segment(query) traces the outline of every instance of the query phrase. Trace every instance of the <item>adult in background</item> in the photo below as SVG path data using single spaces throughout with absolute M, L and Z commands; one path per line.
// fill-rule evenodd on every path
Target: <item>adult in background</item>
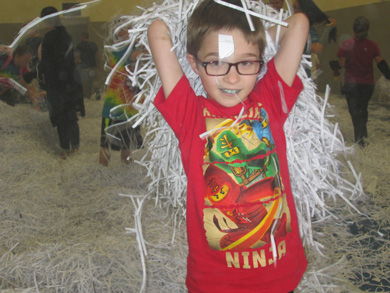
M 337 55 L 339 57 L 338 61 L 331 61 L 330 64 L 333 70 L 337 71 L 343 67 L 345 68 L 344 77 L 344 93 L 347 100 L 349 112 L 353 122 L 355 142 L 363 147 L 368 143 L 367 139 L 368 105 L 374 90 L 373 59 L 375 61 L 380 71 L 384 74 L 387 79 L 390 79 L 390 70 L 386 61 L 382 59 L 378 45 L 375 41 L 368 39 L 369 21 L 366 17 L 362 16 L 356 18 L 353 24 L 353 31 L 354 37 L 343 42 L 338 50 Z
M 98 81 L 99 55 L 99 51 L 98 47 L 95 42 L 89 40 L 89 34 L 86 32 L 81 32 L 81 41 L 77 44 L 75 52 L 75 59 L 79 69 L 83 86 L 84 97 L 89 98 L 94 92 L 98 101 L 100 98 L 100 93 Z
M 78 118 L 76 112 L 80 111 L 83 117 L 85 114 L 82 92 L 82 87 L 79 79 L 77 75 L 74 58 L 74 51 L 72 39 L 61 22 L 58 16 L 47 18 L 44 22 L 48 32 L 43 36 L 40 55 L 41 59 L 38 68 L 39 78 L 41 82 L 41 86 L 46 90 L 47 95 L 50 119 L 53 127 L 57 127 L 57 131 L 61 148 L 62 148 L 61 157 L 65 159 L 69 154 L 78 150 L 79 146 L 79 133 Z M 57 9 L 53 7 L 44 7 L 41 12 L 41 17 L 43 17 L 56 13 Z

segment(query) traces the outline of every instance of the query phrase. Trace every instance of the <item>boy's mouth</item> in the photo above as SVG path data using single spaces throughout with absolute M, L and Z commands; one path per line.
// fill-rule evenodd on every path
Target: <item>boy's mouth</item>
M 226 89 L 220 88 L 221 91 L 228 94 L 233 95 L 237 94 L 239 91 L 238 89 L 232 90 L 230 89 Z

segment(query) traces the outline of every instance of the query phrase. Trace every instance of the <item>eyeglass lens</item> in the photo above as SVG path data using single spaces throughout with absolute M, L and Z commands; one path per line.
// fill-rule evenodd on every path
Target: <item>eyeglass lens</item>
M 206 63 L 206 73 L 210 75 L 224 75 L 228 74 L 232 66 L 235 66 L 239 74 L 244 75 L 251 75 L 256 74 L 259 72 L 261 65 L 259 61 L 243 61 L 245 62 L 234 63 L 220 62 L 216 62 Z

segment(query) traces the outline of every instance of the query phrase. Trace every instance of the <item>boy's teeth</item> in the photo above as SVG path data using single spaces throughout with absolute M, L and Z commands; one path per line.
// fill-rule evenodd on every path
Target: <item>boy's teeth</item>
M 234 94 L 238 92 L 238 90 L 232 90 L 224 89 L 223 91 L 229 94 Z

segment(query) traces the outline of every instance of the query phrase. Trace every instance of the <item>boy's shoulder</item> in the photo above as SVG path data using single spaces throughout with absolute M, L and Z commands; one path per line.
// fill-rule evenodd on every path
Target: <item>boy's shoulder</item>
M 275 65 L 274 58 L 271 58 L 266 64 L 266 71 L 258 81 L 255 89 L 261 89 L 261 87 L 273 86 L 276 83 L 280 80 L 282 80 L 282 79 L 276 69 Z

